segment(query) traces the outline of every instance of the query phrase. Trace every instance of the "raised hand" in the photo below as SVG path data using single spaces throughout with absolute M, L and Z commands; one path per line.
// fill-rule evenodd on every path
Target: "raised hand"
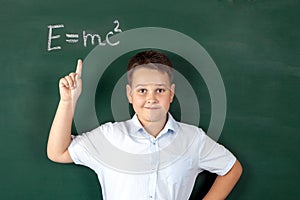
M 60 79 L 59 84 L 59 89 L 61 98 L 50 130 L 47 148 L 47 154 L 49 159 L 55 162 L 65 163 L 69 163 L 73 162 L 73 161 L 68 151 L 68 147 L 71 142 L 71 136 L 72 122 L 77 101 L 81 93 L 82 87 L 82 82 L 81 78 L 82 72 L 82 61 L 79 59 L 77 63 L 77 67 L 75 72 L 73 72 L 66 76 Z
M 77 64 L 76 72 L 72 72 L 68 75 L 60 79 L 59 84 L 59 89 L 60 93 L 61 101 L 68 102 L 76 103 L 81 93 L 82 89 L 82 82 L 81 78 L 82 72 L 82 60 L 78 59 Z

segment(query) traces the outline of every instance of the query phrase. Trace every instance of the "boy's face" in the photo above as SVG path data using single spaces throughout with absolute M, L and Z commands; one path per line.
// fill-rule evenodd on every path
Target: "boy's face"
M 166 120 L 167 113 L 174 96 L 175 85 L 170 83 L 167 73 L 161 72 L 154 69 L 142 68 L 135 69 L 132 75 L 132 84 L 126 86 L 128 100 L 133 106 L 133 108 L 137 115 L 139 119 L 144 126 L 154 122 L 162 122 Z

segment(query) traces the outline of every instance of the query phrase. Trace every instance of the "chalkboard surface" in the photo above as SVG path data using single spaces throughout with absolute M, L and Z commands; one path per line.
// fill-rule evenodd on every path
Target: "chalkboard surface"
M 23 199 L 38 200 L 56 199 L 89 200 L 102 199 L 100 186 L 96 176 L 90 169 L 70 164 L 65 165 L 53 163 L 46 158 L 46 145 L 49 131 L 59 99 L 58 86 L 58 79 L 74 70 L 77 58 L 87 59 L 94 48 L 113 49 L 126 42 L 139 43 L 139 36 L 130 41 L 118 40 L 117 35 L 130 30 L 145 27 L 157 27 L 176 31 L 189 37 L 202 46 L 216 65 L 226 92 L 226 116 L 218 142 L 222 143 L 238 157 L 244 168 L 242 177 L 228 199 L 298 199 L 300 195 L 299 182 L 300 103 L 300 2 L 295 0 L 275 1 L 257 0 L 166 1 L 74 1 L 32 1 L 2 0 L 0 10 L 1 31 L 0 46 L 1 60 L 0 87 L 1 94 L 0 105 L 0 161 L 0 199 Z M 129 49 L 126 53 L 116 56 L 100 77 L 95 96 L 95 109 L 100 123 L 114 120 L 111 102 L 114 87 L 125 71 L 126 62 L 138 49 Z M 175 67 L 187 80 L 195 92 L 195 96 L 199 104 L 200 121 L 198 125 L 207 131 L 213 115 L 212 110 L 213 101 L 205 79 L 189 61 L 189 57 L 183 57 L 165 48 L 160 48 L 173 60 Z M 206 172 L 199 175 L 190 199 L 201 199 L 216 176 Z M 179 121 L 182 117 L 180 100 L 178 97 L 172 105 L 171 111 Z M 179 48 L 187 44 L 179 38 L 173 41 Z M 75 134 L 78 128 L 74 122 L 73 131 Z M 196 55 L 191 46 L 190 56 Z M 162 40 L 168 39 L 168 35 L 162 35 Z

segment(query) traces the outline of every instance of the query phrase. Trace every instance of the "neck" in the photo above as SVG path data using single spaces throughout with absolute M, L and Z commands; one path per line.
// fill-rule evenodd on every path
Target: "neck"
M 146 131 L 151 135 L 156 138 L 161 131 L 164 127 L 167 121 L 167 117 L 168 119 L 167 115 L 164 119 L 158 121 L 152 122 L 154 121 L 148 121 L 144 122 L 140 121 Z

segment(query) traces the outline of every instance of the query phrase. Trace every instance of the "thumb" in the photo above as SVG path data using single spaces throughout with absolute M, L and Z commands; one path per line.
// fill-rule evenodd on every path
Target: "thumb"
M 82 72 L 82 60 L 80 59 L 78 59 L 77 63 L 76 74 L 78 74 L 78 78 L 81 78 Z

